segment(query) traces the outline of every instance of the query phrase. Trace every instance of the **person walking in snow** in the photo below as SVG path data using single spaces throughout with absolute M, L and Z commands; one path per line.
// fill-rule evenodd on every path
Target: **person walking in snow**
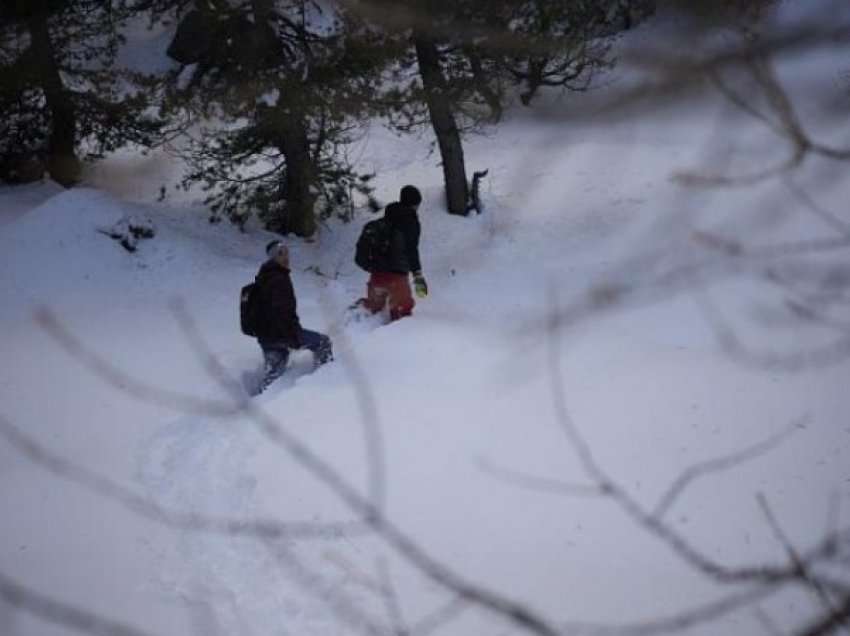
M 269 242 L 266 249 L 267 259 L 260 268 L 255 280 L 257 287 L 259 310 L 257 329 L 257 338 L 264 357 L 264 375 L 258 388 L 259 394 L 284 373 L 291 349 L 305 348 L 313 352 L 317 367 L 333 359 L 331 340 L 327 335 L 302 328 L 297 314 L 296 299 L 290 275 L 288 248 L 280 240 Z
M 384 218 L 388 226 L 389 236 L 389 251 L 385 267 L 378 271 L 371 271 L 367 286 L 367 297 L 357 302 L 374 314 L 381 311 L 388 305 L 391 322 L 411 314 L 415 303 L 412 293 L 409 280 L 412 275 L 416 296 L 423 299 L 428 293 L 428 287 L 422 272 L 419 251 L 419 244 L 421 229 L 417 211 L 422 199 L 421 193 L 415 186 L 405 185 L 400 191 L 399 201 L 391 203 L 385 208 Z

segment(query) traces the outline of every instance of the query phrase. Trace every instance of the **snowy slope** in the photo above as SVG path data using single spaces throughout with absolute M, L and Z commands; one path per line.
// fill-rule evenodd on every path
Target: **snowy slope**
M 848 361 L 786 369 L 741 363 L 724 354 L 706 317 L 706 299 L 759 351 L 790 352 L 831 343 L 829 331 L 789 320 L 788 293 L 765 278 L 763 259 L 732 259 L 706 235 L 770 245 L 830 234 L 780 180 L 744 189 L 690 190 L 670 179 L 672 174 L 703 165 L 706 143 L 718 135 L 718 124 L 740 130 L 725 147 L 742 167 L 773 159 L 777 143 L 717 99 L 695 108 L 657 112 L 635 120 L 551 118 L 559 102 L 516 114 L 491 136 L 469 140 L 468 165 L 488 169 L 485 215 L 463 220 L 440 212 L 439 168 L 425 141 L 399 140 L 376 125 L 359 148 L 365 167 L 379 170 L 379 197 L 389 202 L 403 183 L 414 182 L 424 190 L 422 259 L 432 292 L 409 319 L 381 328 L 373 321 L 344 326 L 344 308 L 363 291 L 365 277 L 350 260 L 363 215 L 352 226 L 331 225 L 312 243 L 290 241 L 302 323 L 332 333 L 339 360 L 309 375 L 309 357 L 296 355 L 291 371 L 255 403 L 365 496 L 373 495 L 377 465 L 388 518 L 463 578 L 522 601 L 556 621 L 619 623 L 659 617 L 721 597 L 730 590 L 707 582 L 605 498 L 554 492 L 553 484 L 590 484 L 557 414 L 551 360 L 557 360 L 565 404 L 600 465 L 650 509 L 684 468 L 793 431 L 781 444 L 741 466 L 694 483 L 666 517 L 695 547 L 726 565 L 782 562 L 785 557 L 755 499 L 761 492 L 793 542 L 804 549 L 822 537 L 831 496 L 849 497 Z M 202 210 L 184 200 L 155 204 L 159 179 L 171 177 L 170 167 L 154 158 L 124 157 L 95 169 L 88 188 L 59 193 L 48 186 L 0 192 L 15 208 L 0 225 L 1 352 L 0 413 L 49 448 L 170 508 L 235 517 L 324 522 L 349 521 L 352 512 L 293 457 L 263 435 L 251 418 L 182 413 L 105 384 L 31 319 L 34 307 L 47 306 L 84 345 L 143 382 L 211 400 L 225 395 L 181 330 L 170 303 L 182 300 L 212 352 L 237 383 L 259 365 L 257 345 L 237 332 L 236 294 L 255 272 L 270 234 L 206 224 Z M 340 618 L 350 606 L 385 626 L 388 610 L 376 587 L 388 572 L 406 622 L 415 625 L 452 601 L 452 596 L 413 570 L 373 535 L 342 531 L 320 539 L 287 539 L 272 547 L 261 542 L 166 528 L 37 467 L 8 445 L 0 445 L 1 570 L 58 599 L 87 607 L 157 634 L 345 634 L 362 632 L 363 623 Z M 819 207 L 842 213 L 848 185 L 820 178 L 835 166 L 815 159 L 794 175 L 794 184 L 815 193 Z M 132 255 L 97 230 L 131 213 L 151 218 L 159 230 Z M 520 633 L 484 612 L 466 609 L 440 628 L 443 634 Z M 796 625 L 812 612 L 811 599 L 792 590 L 762 604 L 779 624 Z M 662 295 L 639 292 L 659 272 L 687 266 L 698 272 L 686 290 Z M 380 462 L 369 461 L 374 438 L 361 420 L 357 368 L 364 370 L 378 418 Z M 749 612 L 739 612 L 691 633 L 761 634 L 763 629 Z M 842 274 L 847 251 L 780 261 L 775 271 L 825 265 Z M 25 635 L 69 633 L 15 612 L 4 633 Z M 605 289 L 636 289 L 635 302 L 615 311 L 587 302 Z M 547 330 L 547 313 L 554 307 L 571 309 L 556 342 Z

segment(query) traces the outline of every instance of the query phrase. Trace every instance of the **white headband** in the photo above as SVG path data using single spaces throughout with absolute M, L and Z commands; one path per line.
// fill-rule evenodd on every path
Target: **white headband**
M 269 246 L 267 252 L 268 258 L 274 258 L 278 256 L 282 252 L 287 248 L 283 242 L 278 241 Z

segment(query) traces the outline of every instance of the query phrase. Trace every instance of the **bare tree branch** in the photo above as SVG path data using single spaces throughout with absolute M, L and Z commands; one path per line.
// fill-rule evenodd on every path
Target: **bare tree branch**
M 266 542 L 266 546 L 273 557 L 289 575 L 292 579 L 329 607 L 332 612 L 357 631 L 370 636 L 393 636 L 392 630 L 360 608 L 355 602 L 312 569 L 306 566 L 294 551 L 283 542 Z
M 539 492 L 543 492 L 565 496 L 586 497 L 597 497 L 605 494 L 598 486 L 594 485 L 575 484 L 529 474 L 498 466 L 486 460 L 481 460 L 477 463 L 480 469 L 498 479 L 515 486 Z
M 411 632 L 404 617 L 399 600 L 388 565 L 385 560 L 380 559 L 377 564 L 377 568 L 380 581 L 380 589 L 395 636 L 410 636 Z
M 0 571 L 0 598 L 11 606 L 47 622 L 80 632 L 97 636 L 156 636 L 151 633 L 79 608 L 75 606 L 56 600 L 16 582 Z
M 768 613 L 760 607 L 755 607 L 754 614 L 759 623 L 765 630 L 769 636 L 787 636 L 775 623 Z
M 783 442 L 802 427 L 808 418 L 803 416 L 784 429 L 764 440 L 732 454 L 698 463 L 686 469 L 673 483 L 652 512 L 652 516 L 662 519 L 666 513 L 675 503 L 688 486 L 698 479 L 705 476 L 733 468 L 758 457 L 768 452 Z
M 834 616 L 840 625 L 845 626 L 845 622 L 843 618 L 836 616 L 836 610 L 828 592 L 817 578 L 811 573 L 808 565 L 797 551 L 788 537 L 782 529 L 769 505 L 766 496 L 762 493 L 758 493 L 757 498 L 760 507 L 774 535 L 787 553 L 791 564 L 796 569 L 800 582 L 812 591 L 817 600 L 821 603 L 829 615 Z
M 716 65 L 708 65 L 704 71 L 705 75 L 726 99 L 742 111 L 766 126 L 778 137 L 789 142 L 792 148 L 789 158 L 777 166 L 749 175 L 701 175 L 689 172 L 676 175 L 676 180 L 687 185 L 723 187 L 752 185 L 768 178 L 780 175 L 800 166 L 810 152 L 834 160 L 850 160 L 850 149 L 836 149 L 814 142 L 805 129 L 790 97 L 776 75 L 772 60 L 777 51 L 756 46 L 759 40 L 749 33 L 741 39 L 741 57 L 732 69 L 746 72 L 756 90 L 765 100 L 769 113 L 764 112 L 753 105 L 751 97 L 746 97 L 732 87 L 723 77 L 722 72 L 728 67 Z
M 186 511 L 166 509 L 155 502 L 88 469 L 69 461 L 50 451 L 13 424 L 0 414 L 0 436 L 29 460 L 63 480 L 69 481 L 120 505 L 141 517 L 175 529 L 232 536 L 241 536 L 265 539 L 290 538 L 312 538 L 335 539 L 343 533 L 362 532 L 368 530 L 364 524 L 356 522 L 321 524 L 313 522 L 294 522 L 286 523 L 271 519 L 249 519 L 214 517 Z
M 382 510 L 386 504 L 386 480 L 385 449 L 381 427 L 381 422 L 375 398 L 367 375 L 359 363 L 344 331 L 340 329 L 334 332 L 334 341 L 338 343 L 336 350 L 346 352 L 340 358 L 353 386 L 359 409 L 359 419 L 363 427 L 370 475 L 369 480 L 372 500 L 378 510 Z
M 806 208 L 845 238 L 850 238 L 850 223 L 841 219 L 833 213 L 819 206 L 805 190 L 797 185 L 789 178 L 784 178 L 783 183 L 786 187 Z
M 708 324 L 713 328 L 716 338 L 726 353 L 739 362 L 763 369 L 794 371 L 831 365 L 846 361 L 850 356 L 850 335 L 844 335 L 836 338 L 830 343 L 823 346 L 787 352 L 756 351 L 744 345 L 737 335 L 705 293 L 696 298 L 701 305 Z
M 770 178 L 786 174 L 801 165 L 806 156 L 805 150 L 795 147 L 789 157 L 784 161 L 776 165 L 755 173 L 746 175 L 709 175 L 692 172 L 681 172 L 673 175 L 674 180 L 683 185 L 697 187 L 743 187 L 755 185 Z
M 411 636 L 428 636 L 459 616 L 474 605 L 469 601 L 457 596 L 443 606 L 414 623 L 410 631 Z
M 434 629 L 466 607 L 475 606 L 485 609 L 532 633 L 553 636 L 563 631 L 522 604 L 466 581 L 446 566 L 438 562 L 390 522 L 375 505 L 356 491 L 326 463 L 283 429 L 253 402 L 244 402 L 240 389 L 226 375 L 218 360 L 212 355 L 185 309 L 178 308 L 177 313 L 187 337 L 211 374 L 228 391 L 241 410 L 252 419 L 269 439 L 284 449 L 327 486 L 408 562 L 429 578 L 453 593 L 457 598 L 441 612 L 414 624 L 409 633 L 418 635 Z M 668 618 L 636 625 L 613 627 L 583 625 L 592 630 L 651 634 L 668 632 L 705 621 L 763 597 L 800 577 L 798 568 L 774 566 L 731 568 L 716 563 L 691 546 L 684 538 L 646 511 L 598 465 L 588 445 L 576 430 L 567 410 L 557 363 L 557 347 L 552 347 L 550 360 L 556 409 L 561 425 L 575 449 L 585 470 L 597 485 L 598 492 L 610 497 L 638 524 L 672 548 L 678 556 L 704 574 L 721 583 L 754 583 L 759 585 L 750 591 L 695 610 L 681 612 Z M 118 496 L 133 495 L 84 471 L 72 472 L 76 480 L 92 490 Z M 829 544 L 821 544 L 799 558 L 807 565 L 833 553 L 837 544 L 850 539 L 850 530 L 831 536 Z M 341 612 L 358 623 L 360 630 L 371 634 L 386 633 L 386 628 L 350 608 Z M 550 317 L 551 337 L 558 330 L 557 312 L 553 311 Z M 105 368 L 95 353 L 91 355 L 92 368 L 100 370 Z M 23 448 L 28 448 L 31 454 L 40 449 L 26 446 L 25 439 L 12 437 Z M 60 462 L 52 467 L 61 473 L 68 467 Z M 280 555 L 281 545 L 266 544 Z M 287 553 L 282 557 L 291 564 L 294 555 Z M 839 585 L 831 584 L 829 589 L 842 589 Z
M 627 515 L 639 526 L 664 543 L 687 564 L 699 572 L 720 583 L 753 583 L 776 584 L 797 578 L 798 574 L 795 568 L 766 564 L 759 566 L 731 567 L 718 563 L 694 547 L 687 539 L 661 520 L 648 512 L 620 485 L 609 476 L 595 459 L 589 445 L 581 435 L 574 423 L 567 406 L 560 363 L 559 330 L 557 304 L 550 311 L 549 330 L 550 345 L 548 349 L 550 379 L 556 418 L 585 471 L 599 486 L 606 495 L 612 498 Z M 823 555 L 829 544 L 825 541 L 814 549 L 807 559 Z M 552 291 L 553 303 L 556 296 Z
M 605 625 L 597 623 L 579 622 L 564 623 L 565 632 L 577 636 L 658 636 L 664 634 L 677 634 L 700 625 L 713 623 L 728 615 L 764 600 L 778 592 L 780 588 L 772 585 L 759 585 L 746 592 L 738 593 L 698 607 L 682 610 L 670 615 L 639 622 L 614 625 Z
M 56 343 L 97 377 L 119 391 L 143 402 L 167 406 L 181 412 L 206 415 L 212 417 L 228 417 L 242 412 L 244 398 L 235 403 L 208 400 L 178 393 L 147 384 L 130 376 L 103 357 L 96 354 L 81 343 L 57 318 L 49 308 L 42 307 L 36 310 L 34 317 L 36 321 L 53 339 Z
M 428 578 L 451 590 L 461 598 L 506 619 L 523 630 L 543 636 L 557 636 L 559 632 L 549 621 L 521 603 L 466 580 L 446 565 L 438 561 L 397 527 L 370 501 L 357 492 L 347 481 L 328 464 L 288 432 L 254 403 L 249 401 L 243 408 L 265 436 L 288 453 L 327 487 L 347 506 L 357 514 L 401 556 Z M 177 307 L 178 318 L 186 336 L 212 376 L 219 381 L 223 389 L 234 392 L 233 397 L 239 404 L 244 400 L 202 338 L 190 316 Z
M 834 633 L 845 624 L 850 617 L 850 593 L 847 593 L 838 606 L 829 614 L 818 618 L 798 633 L 798 636 L 827 636 Z

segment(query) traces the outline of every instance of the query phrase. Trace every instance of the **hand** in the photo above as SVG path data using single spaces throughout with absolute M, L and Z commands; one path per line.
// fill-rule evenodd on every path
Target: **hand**
M 428 288 L 427 283 L 421 272 L 415 272 L 413 277 L 414 279 L 414 288 L 417 298 L 425 298 L 428 294 Z

